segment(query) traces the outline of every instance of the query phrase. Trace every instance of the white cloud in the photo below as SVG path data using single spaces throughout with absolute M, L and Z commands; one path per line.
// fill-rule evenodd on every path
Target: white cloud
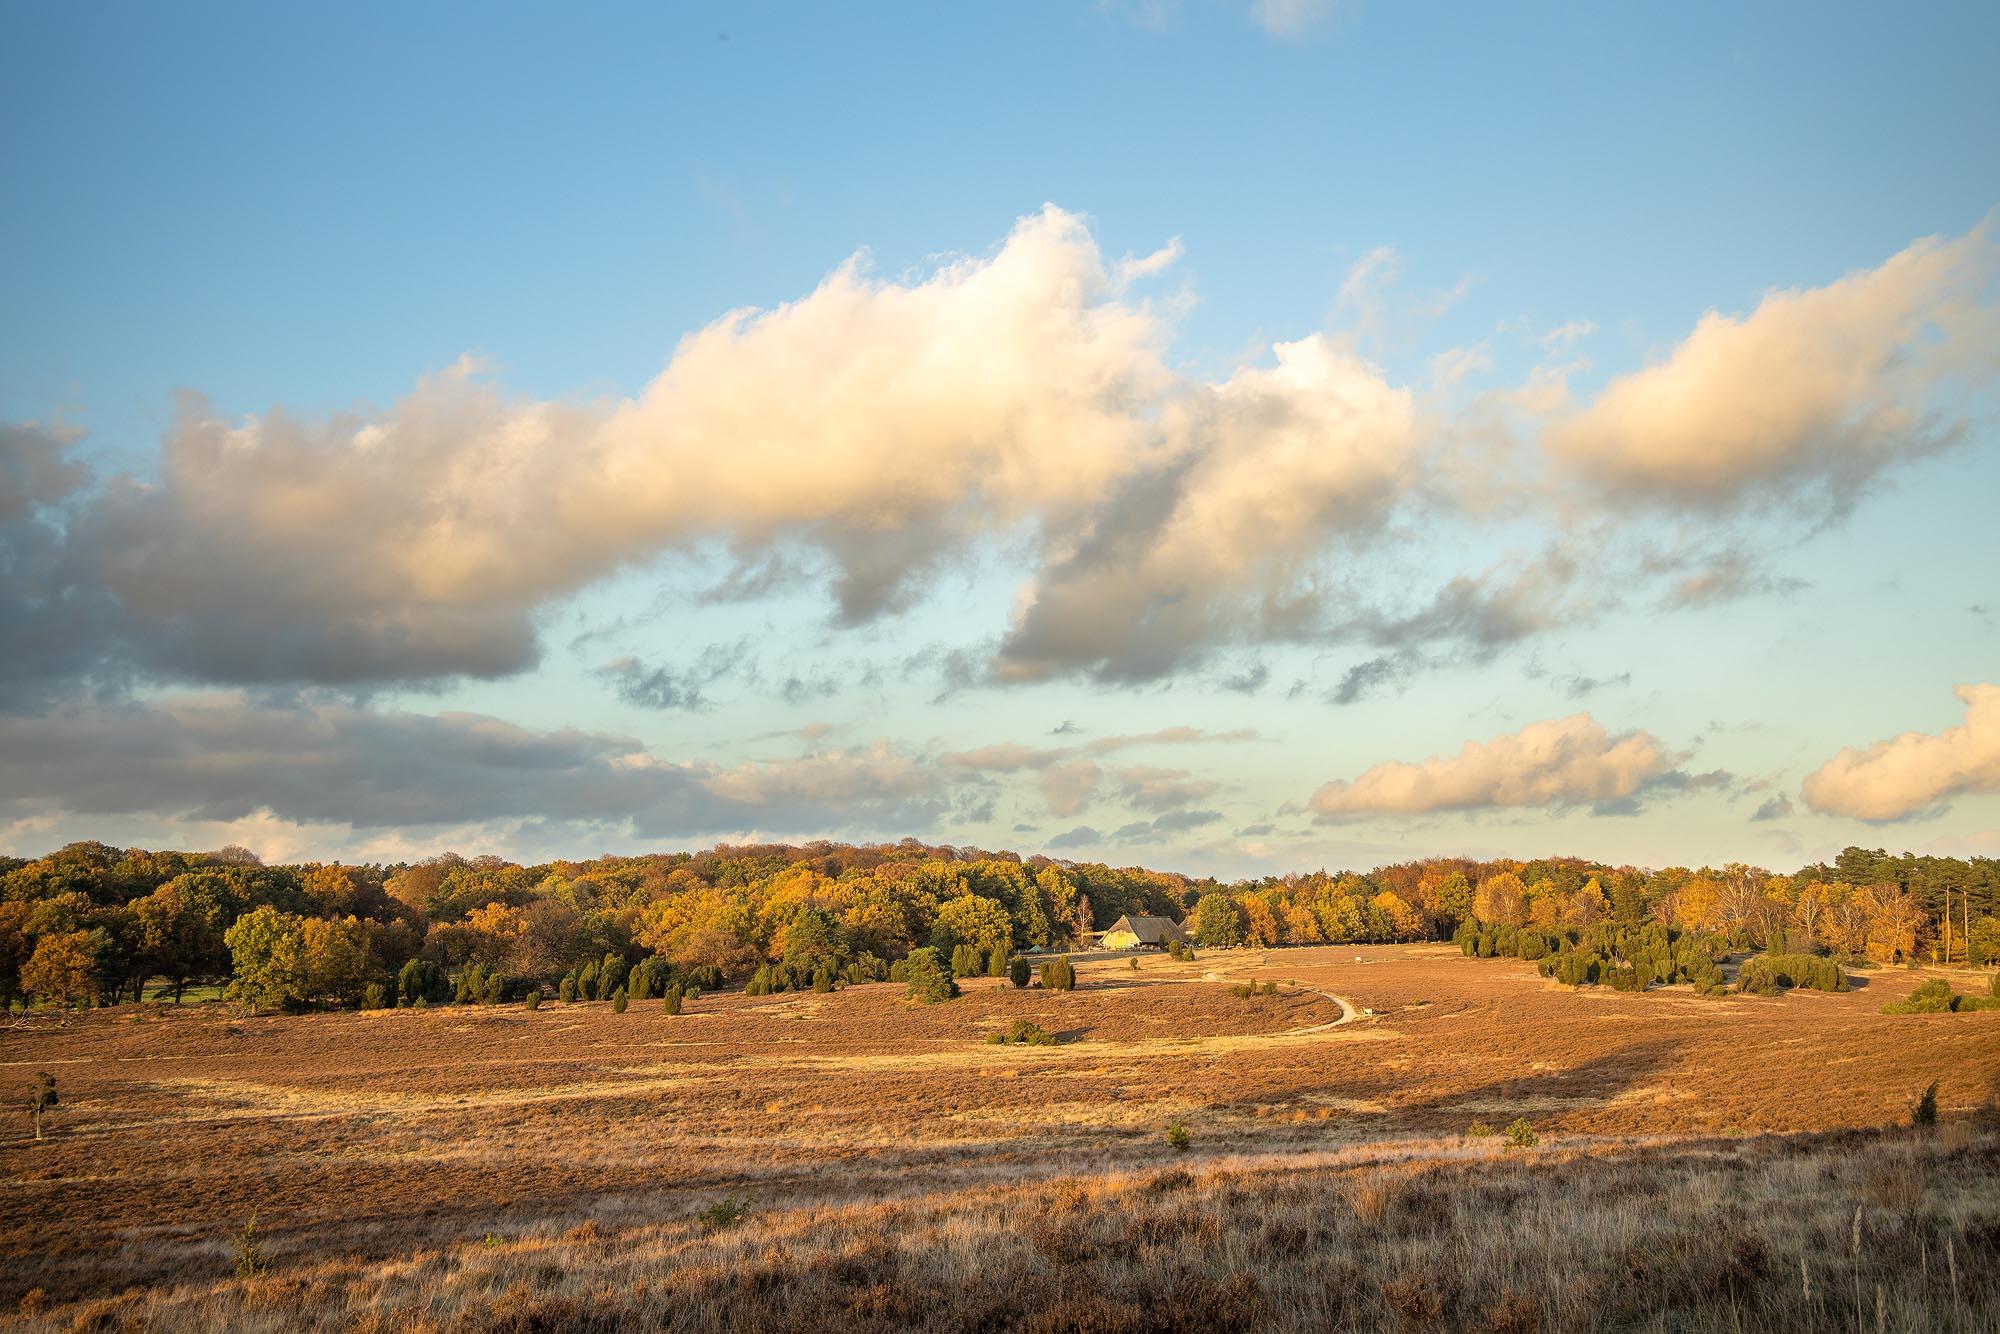
M 621 567 L 669 550 L 716 542 L 753 560 L 786 543 L 816 551 L 830 569 L 840 614 L 857 621 L 902 604 L 937 564 L 984 535 L 1075 520 L 1159 448 L 1150 418 L 1178 382 L 1159 359 L 1170 330 L 1157 314 L 1121 299 L 1123 284 L 1172 262 L 1172 246 L 1113 281 L 1082 218 L 1052 207 L 1020 220 L 996 253 L 951 263 L 908 283 L 876 279 L 857 255 L 802 299 L 767 311 L 738 311 L 683 339 L 662 373 L 636 397 L 599 403 L 529 402 L 509 397 L 469 360 L 428 378 L 393 406 L 308 421 L 280 409 L 231 423 L 190 395 L 163 444 L 157 480 L 111 479 L 69 524 L 70 565 L 117 601 L 129 640 L 144 640 L 159 673 L 209 680 L 350 682 L 511 673 L 537 658 L 533 610 Z M 13 442 L 0 475 L 0 500 L 10 512 L 54 490 L 60 462 Z
M 1254 24 L 1274 35 L 1284 37 L 1297 37 L 1311 30 L 1338 9 L 1339 0 L 1254 0 L 1250 10 Z
M 1987 225 L 1957 239 L 1921 239 L 1873 270 L 1854 273 L 1822 287 L 1772 292 L 1746 317 L 1708 311 L 1665 361 L 1615 379 L 1590 406 L 1552 424 L 1543 441 L 1552 455 L 1596 484 L 1627 497 L 1717 504 L 1807 482 L 1826 487 L 1839 499 L 1898 458 L 1930 449 L 1950 437 L 1955 421 L 1926 413 L 1927 396 L 1942 382 L 1968 370 L 1983 379 L 1994 370 L 1999 329 L 1991 296 L 1995 257 Z
M 1970 684 L 1957 687 L 1955 692 L 1966 708 L 1964 722 L 1935 735 L 1911 732 L 1870 745 L 1866 750 L 1847 747 L 1805 779 L 1801 793 L 1814 811 L 1868 820 L 1891 820 L 1914 814 L 1956 795 L 2000 791 L 2000 685 Z
M 1439 388 L 1421 397 L 1326 331 L 1287 342 L 1214 383 L 1171 366 L 1172 320 L 1129 290 L 1173 264 L 1179 245 L 1107 264 L 1082 217 L 1051 206 L 1018 221 L 999 248 L 908 279 L 879 279 L 857 255 L 799 301 L 730 314 L 684 339 L 658 377 L 633 398 L 539 403 L 510 396 L 469 361 L 429 378 L 393 405 L 308 421 L 279 409 L 231 423 L 191 397 L 163 444 L 157 477 L 86 480 L 60 432 L 0 429 L 0 612 L 11 646 L 0 662 L 0 707 L 38 707 L 81 686 L 151 681 L 348 686 L 513 675 L 538 662 L 547 609 L 618 570 L 669 555 L 737 563 L 716 595 L 750 597 L 824 577 L 836 617 L 851 624 L 908 607 L 942 569 L 976 554 L 1015 563 L 1020 579 L 1008 624 L 933 655 L 952 683 L 1160 679 L 1234 650 L 1273 644 L 1368 643 L 1412 664 L 1459 659 L 1587 618 L 1651 580 L 1658 598 L 1685 606 L 1784 586 L 1747 560 L 1676 572 L 1635 559 L 1626 498 L 1725 505 L 1805 481 L 1847 498 L 1876 470 L 1953 434 L 1935 391 L 1990 375 L 1996 353 L 1988 234 L 1917 243 L 1879 268 L 1814 290 L 1774 294 L 1741 319 L 1710 313 L 1666 362 L 1615 381 L 1592 406 L 1566 414 L 1565 370 L 1542 371 L 1522 390 L 1454 406 L 1452 384 L 1479 372 L 1483 351 L 1447 356 L 1432 369 Z M 694 708 L 717 678 L 632 658 L 605 670 L 627 701 Z M 1396 261 L 1386 248 L 1365 256 L 1342 286 L 1344 304 L 1364 323 Z M 1543 439 L 1566 484 L 1554 486 L 1509 448 L 1522 415 L 1554 418 Z M 793 699 L 836 688 L 818 679 L 783 687 Z
M 1358 544 L 1379 530 L 1413 472 L 1420 436 L 1413 396 L 1325 335 L 1277 345 L 1275 366 L 1242 370 L 1221 384 L 1174 402 L 1165 422 L 1168 438 L 1179 442 L 1168 465 L 1137 478 L 1097 516 L 1089 534 L 1053 559 L 1024 590 L 997 667 L 1004 680 L 1034 680 L 1082 668 L 1104 679 L 1149 679 L 1163 675 L 1221 642 L 1300 639 L 1325 631 L 1325 610 L 1307 586 L 1316 561 L 1340 543 Z
M 1310 806 L 1323 819 L 1504 807 L 1534 807 L 1617 801 L 1635 796 L 1648 782 L 1667 777 L 1675 761 L 1656 738 L 1640 730 L 1612 735 L 1586 712 L 1564 718 L 1537 722 L 1483 742 L 1468 741 L 1456 756 L 1430 758 L 1420 763 L 1388 762 L 1372 767 L 1353 780 L 1328 782 L 1313 795 Z

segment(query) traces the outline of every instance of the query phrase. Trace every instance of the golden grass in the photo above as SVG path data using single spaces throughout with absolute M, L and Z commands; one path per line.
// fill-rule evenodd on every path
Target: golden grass
M 1587 1179 L 1609 1170 L 1627 1193 L 1595 1199 L 1592 1226 L 1641 1237 L 1647 1173 L 1661 1198 L 1751 1227 L 1730 1184 L 1740 1173 L 1808 1195 L 1807 1213 L 1854 1208 L 1915 1227 L 1919 1270 L 1948 1243 L 1966 1284 L 1990 1281 L 1992 1239 L 1961 1185 L 1990 1178 L 1992 1144 L 1969 1118 L 2000 1089 L 2000 1014 L 1886 1017 L 1878 1009 L 1921 978 L 1882 971 L 1851 995 L 1718 1000 L 1545 989 L 1530 965 L 1425 947 L 1207 953 L 1199 964 L 1087 962 L 1074 994 L 975 980 L 949 1005 L 911 1006 L 889 985 L 783 999 L 706 995 L 675 1019 L 644 1003 L 619 1016 L 603 1005 L 243 1018 L 212 1005 L 133 1022 L 101 1011 L 57 1031 L 0 1033 L 0 1086 L 51 1068 L 63 1094 L 46 1143 L 0 1142 L 0 1311 L 39 1293 L 47 1322 L 100 1311 L 184 1329 L 211 1317 L 266 1327 L 551 1321 L 542 1296 L 606 1304 L 618 1329 L 651 1320 L 670 1291 L 701 1311 L 896 1326 L 923 1283 L 955 1282 L 943 1311 L 1031 1324 L 997 1279 L 937 1270 L 910 1246 L 943 1247 L 1053 1300 L 1089 1281 L 1138 1284 L 1161 1320 L 1170 1297 L 1217 1319 L 1253 1310 L 1259 1323 L 1369 1328 L 1404 1322 L 1543 1321 L 1543 1328 L 1589 1328 L 1557 1280 L 1611 1298 L 1656 1291 L 1600 1255 L 1604 1270 L 1518 1248 L 1489 1300 L 1410 1266 L 1445 1240 L 1397 1231 L 1368 1270 L 1308 1254 L 1295 1281 L 1246 1260 L 1271 1245 L 1260 1210 L 1301 1229 L 1293 1248 L 1364 1243 L 1351 1220 L 1374 1208 L 1384 1229 L 1452 1183 L 1491 1205 L 1515 1188 L 1549 1194 L 1531 1215 L 1567 1237 L 1552 1165 L 1574 1159 Z M 1945 1126 L 1909 1152 L 1861 1140 L 1865 1171 L 1817 1149 L 1760 1148 L 1757 1132 L 1820 1133 L 1900 1123 L 1917 1088 L 1939 1078 Z M 277 1264 L 271 1277 L 240 1291 L 227 1277 L 230 1240 L 254 1211 Z M 1545 1146 L 1525 1158 L 1461 1136 L 1475 1119 L 1501 1126 L 1530 1118 Z M 749 1195 L 753 1218 L 710 1235 L 686 1221 L 705 1204 Z M 984 1035 L 1021 1018 L 1062 1037 L 1056 1048 L 994 1047 Z M 1116 1219 L 1042 1217 L 1060 1180 Z M 886 1227 L 909 1232 L 874 1260 L 819 1246 L 819 1232 L 852 1249 Z M 1297 980 L 1277 997 L 1230 997 L 1230 980 Z M 813 1266 L 871 1274 L 868 1298 Z M 1171 1157 L 1163 1131 L 1186 1122 L 1193 1152 Z M 1753 1317 L 1769 1274 L 1741 1272 Z M 1460 1204 L 1441 1195 L 1426 1217 L 1460 1220 Z M 1330 1029 L 1342 1012 L 1323 992 L 1370 1012 Z M 1115 1316 L 1057 1301 L 1083 1325 Z M 1756 1233 L 1770 1258 L 1797 1244 Z M 716 1328 L 710 1316 L 673 1317 L 681 1328 Z M 742 1290 L 745 1272 L 783 1299 Z M 1195 1183 L 1145 1192 L 1177 1171 Z M 1071 1276 L 1053 1290 L 1034 1265 Z M 1129 1229 L 1180 1240 L 1133 1242 Z

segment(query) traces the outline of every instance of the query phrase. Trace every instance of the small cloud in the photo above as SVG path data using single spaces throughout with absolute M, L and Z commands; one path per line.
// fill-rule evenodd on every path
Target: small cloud
M 1790 796 L 1784 793 L 1779 793 L 1760 804 L 1750 818 L 1752 822 L 1766 822 L 1781 819 L 1791 815 L 1794 809 Z
M 658 710 L 700 711 L 709 705 L 705 689 L 727 678 L 754 679 L 755 671 L 747 639 L 729 643 L 710 644 L 692 663 L 680 667 L 652 666 L 635 657 L 620 657 L 599 670 L 597 676 L 611 683 L 620 699 L 636 707 Z
M 1085 730 L 1073 720 L 1065 720 L 1049 731 L 1049 735 L 1056 736 L 1079 735 Z
M 1291 39 L 1301 37 L 1315 29 L 1339 7 L 1339 0 L 1254 0 L 1251 9 L 1251 18 L 1254 24 L 1271 35 Z
M 1225 818 L 1219 810 L 1177 810 L 1161 815 L 1151 822 L 1151 828 L 1154 833 L 1182 832 L 1219 823 Z
M 1347 670 L 1328 698 L 1331 703 L 1344 706 L 1359 701 L 1366 693 L 1386 685 L 1406 683 L 1416 670 L 1419 660 L 1415 654 L 1406 651 L 1372 658 Z
M 1086 825 L 1078 825 L 1063 833 L 1055 836 L 1048 840 L 1046 846 L 1052 849 L 1066 849 L 1095 846 L 1104 843 L 1104 835 L 1096 828 Z
M 1597 331 L 1597 326 L 1590 320 L 1572 320 L 1549 330 L 1537 336 L 1537 341 L 1546 349 L 1552 352 L 1565 351 Z
M 1217 683 L 1225 690 L 1247 695 L 1258 693 L 1268 682 L 1270 675 L 1268 665 L 1258 661 L 1240 672 L 1222 677 Z

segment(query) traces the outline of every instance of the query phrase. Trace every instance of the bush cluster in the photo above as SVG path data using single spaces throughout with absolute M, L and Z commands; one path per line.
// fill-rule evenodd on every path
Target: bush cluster
M 1048 990 L 1071 991 L 1076 988 L 1076 973 L 1073 965 L 1067 955 L 1063 955 L 1042 964 L 1040 971 L 1040 980 L 1043 987 Z
M 1923 982 L 1904 1000 L 1885 1003 L 1881 1011 L 1886 1014 L 1909 1014 L 2000 1010 L 2000 975 L 1996 975 L 1989 989 L 1990 995 L 1968 997 L 1957 994 L 1946 980 L 1934 978 Z
M 1837 961 L 1816 955 L 1793 953 L 1768 953 L 1746 961 L 1739 971 L 1738 989 L 1744 993 L 1772 995 L 1785 988 L 1795 988 L 1843 993 L 1849 989 L 1845 974 Z
M 989 1045 L 1018 1045 L 1051 1046 L 1057 1045 L 1057 1038 L 1032 1021 L 1018 1018 L 1006 1029 L 989 1034 L 986 1041 Z
M 1605 985 L 1619 990 L 1643 991 L 1653 984 L 1689 983 L 1701 994 L 1714 994 L 1726 988 L 1719 961 L 1729 951 L 1730 941 L 1712 933 L 1683 932 L 1656 922 L 1638 926 L 1603 925 L 1566 930 L 1484 923 L 1468 917 L 1452 937 L 1467 957 L 1514 957 L 1536 962 L 1542 975 L 1570 986 Z

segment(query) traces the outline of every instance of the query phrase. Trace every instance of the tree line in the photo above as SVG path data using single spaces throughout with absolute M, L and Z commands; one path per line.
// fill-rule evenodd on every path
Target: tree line
M 1430 859 L 1382 866 L 1366 873 L 1322 871 L 1225 883 L 1166 872 L 905 841 L 895 844 L 724 845 L 701 852 L 525 864 L 447 854 L 413 863 L 265 865 L 241 848 L 193 854 L 75 843 L 39 859 L 0 858 L 0 1004 L 70 1006 L 185 995 L 190 987 L 223 986 L 232 997 L 269 1010 L 509 998 L 565 991 L 587 1000 L 630 985 L 655 994 L 749 984 L 772 991 L 884 978 L 921 948 L 969 973 L 973 957 L 998 973 L 1016 953 L 1071 949 L 1128 912 L 1181 919 L 1203 947 L 1453 940 L 1464 927 L 1553 932 L 1617 943 L 1648 924 L 1794 955 L 2000 962 L 2000 863 L 1847 850 L 1833 863 L 1781 874 L 1750 867 L 1648 870 L 1560 857 L 1527 862 Z M 1697 966 L 1666 953 L 1661 970 Z
M 1591 931 L 1611 950 L 1615 938 L 1602 931 L 1658 924 L 1677 936 L 1718 937 L 1739 948 L 1897 962 L 2000 963 L 2000 861 L 1988 858 L 1953 859 L 1847 848 L 1832 864 L 1813 864 L 1786 875 L 1742 864 L 1700 869 L 1612 867 L 1580 859 L 1507 860 L 1429 859 L 1381 867 L 1365 875 L 1319 871 L 1218 887 L 1198 898 L 1188 924 L 1196 944 L 1211 947 L 1458 939 L 1461 925 L 1569 934 L 1573 943 Z
M 988 960 L 1034 949 L 1059 951 L 1129 912 L 1178 917 L 1205 883 L 1169 872 L 1058 861 L 907 841 L 889 845 L 719 846 L 708 851 L 522 865 L 491 857 L 440 856 L 409 864 L 265 866 L 241 848 L 195 855 L 76 843 L 36 860 L 0 859 L 0 1002 L 66 1007 L 185 993 L 190 986 L 225 984 L 229 996 L 269 1010 L 517 998 L 570 983 L 571 994 L 593 999 L 642 969 L 655 985 L 706 989 L 760 979 L 766 990 L 881 977 L 915 950 L 930 947 L 947 959 L 963 946 Z

